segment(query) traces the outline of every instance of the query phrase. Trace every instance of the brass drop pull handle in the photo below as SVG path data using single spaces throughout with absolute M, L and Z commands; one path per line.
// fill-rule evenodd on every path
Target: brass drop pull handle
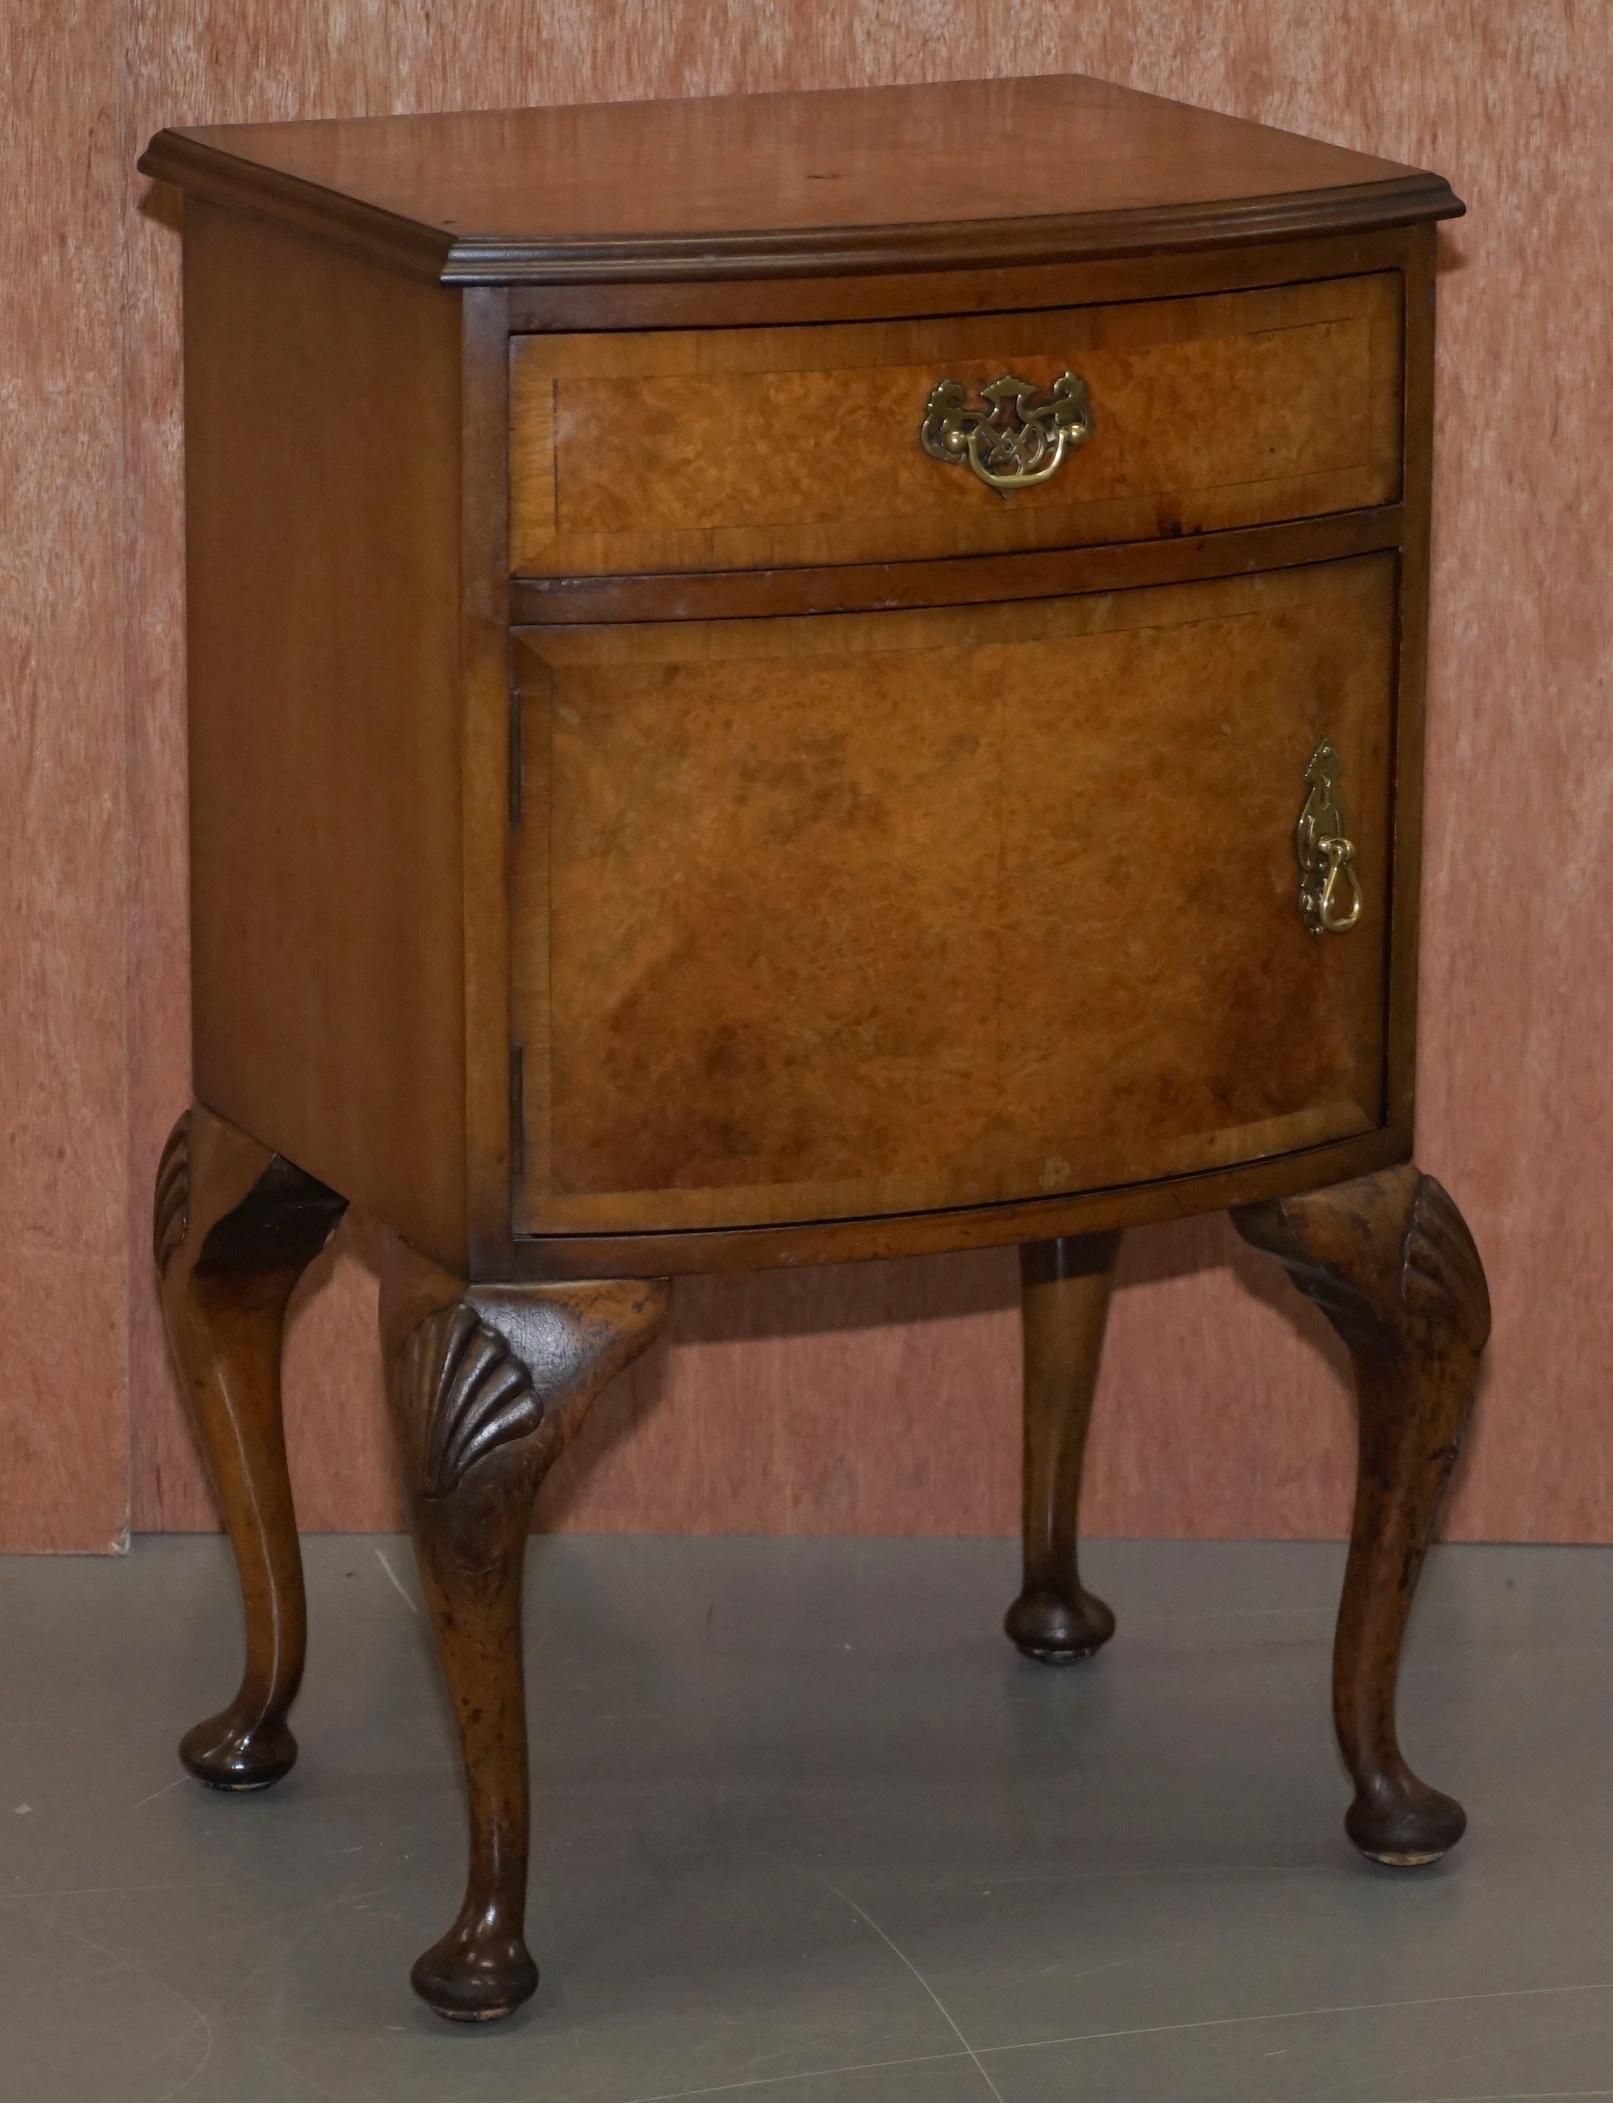
M 947 465 L 967 465 L 980 481 L 1003 496 L 1046 481 L 1059 469 L 1067 453 L 1091 437 L 1093 422 L 1089 391 L 1084 380 L 1068 370 L 1055 379 L 1049 397 L 1039 401 L 1037 385 L 1007 372 L 979 389 L 985 407 L 969 408 L 964 383 L 944 378 L 930 392 L 919 432 L 925 453 Z
M 1295 844 L 1300 873 L 1299 908 L 1303 922 L 1313 935 L 1346 933 L 1357 924 L 1364 900 L 1355 868 L 1355 848 L 1346 831 L 1347 821 L 1338 793 L 1340 762 L 1335 748 L 1325 739 L 1316 748 L 1304 772 L 1308 793 L 1296 826 Z M 1340 899 L 1347 885 L 1350 902 L 1343 906 Z

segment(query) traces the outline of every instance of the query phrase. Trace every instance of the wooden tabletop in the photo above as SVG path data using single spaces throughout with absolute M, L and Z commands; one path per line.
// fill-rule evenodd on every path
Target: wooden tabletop
M 139 162 L 143 172 L 213 201 L 268 212 L 416 273 L 464 283 L 748 275 L 1052 260 L 1341 231 L 1451 216 L 1462 209 L 1442 178 L 1389 161 L 1076 75 L 867 89 L 163 130 Z

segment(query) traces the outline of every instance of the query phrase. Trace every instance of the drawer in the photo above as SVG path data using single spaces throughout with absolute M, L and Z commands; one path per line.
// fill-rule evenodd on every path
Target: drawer
M 521 336 L 512 341 L 510 555 L 513 571 L 538 576 L 830 564 L 1143 539 L 1305 517 L 1395 500 L 1400 490 L 1400 278 L 1377 274 L 1201 297 L 864 325 Z M 978 390 L 1007 373 L 1031 383 L 1038 408 L 1067 369 L 1088 389 L 1091 431 L 1044 481 L 1004 491 L 985 483 L 966 462 L 932 458 L 919 439 L 929 394 L 940 380 L 959 381 L 967 409 L 986 410 Z
M 521 631 L 522 818 L 513 835 L 513 1014 L 522 1053 L 515 1225 L 518 1232 L 691 1227 L 850 1217 L 1052 1195 L 1222 1166 L 1370 1130 L 1382 1122 L 1395 559 L 1376 555 L 1250 577 L 1000 605 L 792 619 Z M 1335 747 L 1363 906 L 1349 934 L 1315 936 L 1301 923 L 1294 841 L 1309 759 L 1324 738 Z

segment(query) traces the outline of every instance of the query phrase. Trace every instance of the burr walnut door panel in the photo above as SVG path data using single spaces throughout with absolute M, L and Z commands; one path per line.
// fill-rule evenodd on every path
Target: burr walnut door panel
M 1125 1183 L 1225 1165 L 1371 1129 L 1382 1122 L 1394 565 L 1387 554 L 1212 582 L 1017 603 L 860 615 L 522 631 L 522 814 L 514 836 L 514 1025 L 522 1046 L 515 1226 L 522 1233 L 724 1225 L 958 1206 Z M 1315 937 L 1299 915 L 1294 837 L 1308 759 L 1324 737 L 1335 747 L 1365 903 L 1350 934 Z
M 1207 296 L 876 324 L 516 337 L 512 346 L 511 564 L 518 573 L 552 575 L 828 563 L 1087 544 L 1288 520 L 1394 500 L 1400 485 L 1400 277 L 1391 272 Z M 919 437 L 928 392 L 940 379 L 958 379 L 976 407 L 979 387 L 1010 371 L 1046 390 L 1068 368 L 1090 387 L 1092 433 L 1045 482 L 1000 494 L 969 471 L 926 454 Z

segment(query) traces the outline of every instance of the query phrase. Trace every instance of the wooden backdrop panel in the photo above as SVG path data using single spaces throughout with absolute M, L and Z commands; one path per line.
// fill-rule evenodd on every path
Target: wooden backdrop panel
M 117 0 L 83 0 L 64 15 L 45 0 L 23 0 L 0 16 L 0 76 L 7 84 L 8 181 L 0 244 L 7 298 L 0 366 L 0 469 L 5 538 L 0 560 L 1 777 L 6 805 L 0 832 L 0 1135 L 0 1544 L 20 1548 L 111 1547 L 123 1538 L 128 1506 L 126 1147 L 124 1096 L 124 805 L 121 557 L 123 545 L 118 254 L 126 179 L 118 162 Z
M 1495 1285 L 1498 1342 L 1451 1530 L 1476 1537 L 1613 1539 L 1613 1475 L 1600 1434 L 1613 1322 L 1599 1279 L 1613 1140 L 1600 1064 L 1613 1004 L 1606 914 L 1613 770 L 1605 735 L 1613 614 L 1599 553 L 1609 486 L 1600 381 L 1613 364 L 1609 46 L 1600 10 L 1572 0 L 1335 0 L 1215 0 L 1181 11 L 1125 0 L 1083 13 L 1077 54 L 1067 11 L 1016 0 L 798 7 L 779 0 L 416 9 L 388 0 L 108 0 L 54 15 L 31 119 L 42 144 L 37 210 L 121 280 L 126 696 L 117 683 L 114 616 L 91 637 L 91 607 L 116 605 L 118 424 L 59 407 L 39 422 L 24 546 L 57 595 L 35 611 L 40 769 L 23 777 L 40 858 L 9 897 L 50 925 L 0 1039 L 0 1086 L 16 1132 L 14 1218 L 34 1222 L 39 1258 L 1 1312 L 12 1365 L 32 1368 L 26 1475 L 0 1485 L 0 1544 L 100 1543 L 108 1487 L 121 1481 L 121 1351 L 127 1322 L 136 1527 L 214 1523 L 163 1360 L 146 1278 L 146 1188 L 161 1137 L 186 1092 L 177 242 L 131 162 L 156 124 L 1084 68 L 1447 172 L 1473 211 L 1444 237 L 1420 1153 L 1471 1216 Z M 577 1528 L 1005 1532 L 1013 1523 L 1017 1453 L 1013 1259 L 994 1255 L 685 1286 L 669 1337 L 605 1402 L 544 1503 L 548 1521 Z M 1138 1234 L 1126 1252 L 1100 1397 L 1089 1510 L 1095 1532 L 1297 1536 L 1338 1533 L 1346 1519 L 1350 1424 L 1339 1359 L 1318 1318 L 1216 1222 Z M 299 1304 L 288 1355 L 292 1448 L 307 1525 L 390 1526 L 398 1515 L 373 1361 L 372 1286 L 357 1226 Z M 103 411 L 120 400 L 116 300 L 94 272 L 51 280 L 45 351 L 27 333 L 0 352 L 7 383 L 50 393 L 49 342 L 72 343 L 74 381 Z M 61 1249 L 79 1252 L 67 1358 L 41 1327 L 67 1293 Z M 123 929 L 130 959 L 126 1073 L 118 1060 Z M 72 1426 L 61 1452 L 43 1455 L 42 1422 Z

